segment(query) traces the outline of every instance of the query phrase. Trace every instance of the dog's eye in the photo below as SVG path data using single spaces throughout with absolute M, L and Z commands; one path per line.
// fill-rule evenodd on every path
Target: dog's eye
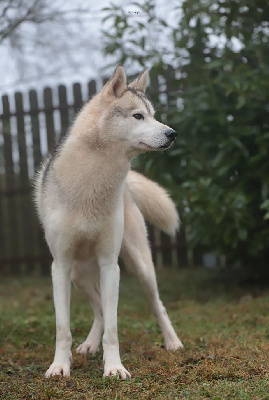
M 144 119 L 144 116 L 142 114 L 138 113 L 137 113 L 132 116 L 138 120 Z

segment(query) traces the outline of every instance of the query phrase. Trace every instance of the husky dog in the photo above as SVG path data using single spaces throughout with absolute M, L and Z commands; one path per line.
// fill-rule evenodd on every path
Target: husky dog
M 122 379 L 130 378 L 130 374 L 121 363 L 117 330 L 117 312 L 119 281 L 118 258 L 120 254 L 127 267 L 135 272 L 147 292 L 165 340 L 165 345 L 168 350 L 176 350 L 182 347 L 159 296 L 154 268 L 148 242 L 144 217 L 169 234 L 173 235 L 178 227 L 178 216 L 174 205 L 165 191 L 155 183 L 137 173 L 130 171 L 130 160 L 139 154 L 148 151 L 159 151 L 169 148 L 176 138 L 176 132 L 169 127 L 155 120 L 153 107 L 144 95 L 149 71 L 145 70 L 127 87 L 125 73 L 122 67 L 118 66 L 113 75 L 100 92 L 87 103 L 77 116 L 69 132 L 60 142 L 52 154 L 44 163 L 37 176 L 35 188 L 35 198 L 39 216 L 44 228 L 47 242 L 53 257 L 52 270 L 53 291 L 56 316 L 56 348 L 53 362 L 46 373 L 46 377 L 57 375 L 69 376 L 71 359 L 70 300 L 71 281 L 87 296 L 94 312 L 94 321 L 88 337 L 77 349 L 78 353 L 95 353 L 98 349 L 102 335 L 104 370 L 104 376 L 118 375 Z

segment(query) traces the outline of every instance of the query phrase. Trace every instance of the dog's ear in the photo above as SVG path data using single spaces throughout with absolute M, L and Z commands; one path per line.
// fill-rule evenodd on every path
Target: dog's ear
M 149 69 L 147 68 L 145 68 L 134 81 L 133 81 L 127 86 L 129 87 L 142 92 L 145 93 L 145 91 L 148 81 Z
M 101 92 L 106 94 L 105 95 L 109 97 L 114 97 L 118 98 L 122 96 L 123 93 L 126 89 L 127 88 L 125 71 L 124 70 L 122 66 L 118 65 L 115 70 L 112 76 L 107 83 L 106 83 Z

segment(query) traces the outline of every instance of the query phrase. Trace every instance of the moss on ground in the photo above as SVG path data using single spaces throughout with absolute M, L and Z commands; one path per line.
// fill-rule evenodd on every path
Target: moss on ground
M 55 327 L 51 283 L 49 278 L 4 278 L 0 284 L 0 399 L 73 399 L 247 399 L 269 399 L 269 290 L 256 287 L 241 288 L 229 283 L 214 279 L 212 272 L 197 269 L 177 272 L 169 270 L 158 273 L 161 297 L 166 306 L 175 328 L 185 346 L 184 350 L 173 353 L 169 353 L 163 349 L 163 339 L 158 329 L 155 319 L 151 314 L 149 303 L 136 279 L 123 275 L 121 281 L 121 291 L 119 309 L 119 325 L 120 345 L 123 363 L 133 376 L 130 381 L 120 381 L 115 378 L 102 378 L 102 356 L 101 352 L 94 356 L 84 356 L 73 353 L 73 360 L 70 378 L 55 377 L 47 380 L 43 374 L 53 359 Z M 86 337 L 92 321 L 92 314 L 85 300 L 74 290 L 71 312 L 73 341 L 74 348 Z

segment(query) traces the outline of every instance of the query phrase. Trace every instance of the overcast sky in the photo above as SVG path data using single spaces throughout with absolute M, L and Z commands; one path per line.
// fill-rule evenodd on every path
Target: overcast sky
M 86 2 L 82 0 L 65 0 L 64 7 L 68 9 L 76 8 L 81 4 L 84 8 L 88 4 L 91 11 L 81 17 L 81 23 L 80 27 L 74 27 L 70 22 L 69 32 L 71 29 L 71 35 L 63 42 L 67 49 L 70 43 L 71 50 L 68 55 L 59 48 L 58 39 L 58 32 L 50 32 L 52 46 L 55 46 L 55 51 L 51 53 L 48 46 L 40 50 L 35 51 L 31 45 L 32 36 L 36 34 L 33 30 L 26 31 L 29 45 L 24 54 L 16 54 L 10 50 L 9 45 L 0 46 L 0 94 L 13 93 L 17 90 L 27 90 L 31 88 L 39 88 L 60 83 L 66 84 L 78 81 L 82 82 L 87 81 L 92 78 L 99 78 L 105 72 L 102 72 L 103 67 L 111 61 L 102 54 L 100 41 L 101 37 L 102 19 L 105 15 L 101 8 L 109 6 L 110 1 L 106 0 L 90 1 Z M 156 0 L 157 9 L 157 13 L 163 17 L 165 16 L 168 20 L 173 21 L 173 10 L 176 0 Z M 131 3 L 122 0 L 114 0 L 112 3 L 123 6 L 125 10 L 135 10 Z M 134 15 L 134 18 L 143 18 L 143 15 Z M 59 35 L 62 34 L 61 27 L 59 27 Z

